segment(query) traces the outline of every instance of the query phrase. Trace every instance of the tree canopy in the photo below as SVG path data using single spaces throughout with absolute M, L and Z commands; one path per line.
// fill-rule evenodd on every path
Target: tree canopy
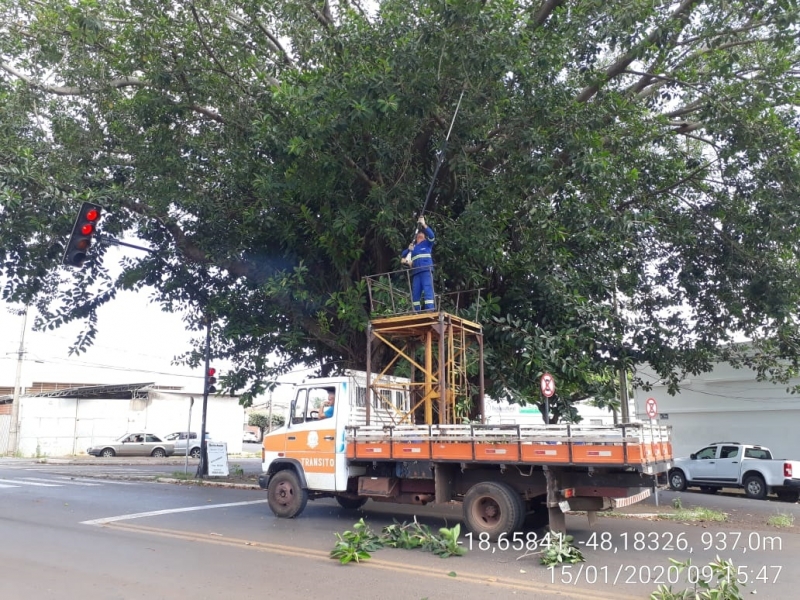
M 368 314 L 364 276 L 400 269 L 399 255 L 411 235 L 459 99 L 461 103 L 425 215 L 438 236 L 435 252 L 437 293 L 480 289 L 490 394 L 531 399 L 543 370 L 555 374 L 562 414 L 572 400 L 589 396 L 610 401 L 616 394 L 618 369 L 646 363 L 675 389 L 684 372 L 707 371 L 718 358 L 753 367 L 763 377 L 785 382 L 798 368 L 798 235 L 800 184 L 798 5 L 797 0 L 581 0 L 338 0 L 188 0 L 0 0 L 0 260 L 6 301 L 37 303 L 45 327 L 81 318 L 87 325 L 75 348 L 91 343 L 98 309 L 120 289 L 150 289 L 165 311 L 187 310 L 191 327 L 200 328 L 206 313 L 214 320 L 213 352 L 237 365 L 227 385 L 257 394 L 270 379 L 300 363 L 316 365 L 324 375 L 343 368 L 364 368 Z M 79 202 L 88 200 L 104 205 L 103 234 L 147 245 L 151 253 L 131 251 L 120 265 L 109 264 L 105 245 L 98 245 L 82 270 L 59 265 Z M 202 344 L 183 358 L 196 365 Z M 745 350 L 733 343 L 744 336 L 753 341 Z

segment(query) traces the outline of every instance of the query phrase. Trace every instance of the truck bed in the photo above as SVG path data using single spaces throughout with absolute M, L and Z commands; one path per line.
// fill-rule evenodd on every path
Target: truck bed
M 356 425 L 347 427 L 347 458 L 357 460 L 380 461 L 402 461 L 473 462 L 536 465 L 617 466 L 652 472 L 665 470 L 672 458 L 671 431 L 669 427 L 632 424 L 612 426 L 548 425 Z

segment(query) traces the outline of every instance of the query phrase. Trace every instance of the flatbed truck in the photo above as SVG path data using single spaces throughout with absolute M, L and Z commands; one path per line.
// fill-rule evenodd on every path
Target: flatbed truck
M 417 505 L 462 503 L 464 522 L 470 531 L 495 539 L 501 534 L 549 525 L 552 531 L 566 531 L 565 512 L 586 511 L 591 521 L 598 513 L 644 500 L 657 484 L 657 475 L 667 473 L 671 467 L 672 447 L 669 427 L 640 424 L 622 424 L 613 426 L 553 425 L 495 425 L 479 423 L 416 423 L 419 415 L 425 421 L 425 401 L 416 401 L 414 380 L 384 376 L 372 379 L 369 372 L 352 372 L 342 376 L 317 379 L 297 385 L 286 425 L 264 437 L 262 453 L 263 470 L 258 483 L 267 490 L 269 507 L 277 517 L 292 518 L 302 513 L 309 499 L 335 498 L 344 509 L 357 509 L 369 500 Z M 332 390 L 336 397 L 333 417 L 322 418 L 322 406 Z

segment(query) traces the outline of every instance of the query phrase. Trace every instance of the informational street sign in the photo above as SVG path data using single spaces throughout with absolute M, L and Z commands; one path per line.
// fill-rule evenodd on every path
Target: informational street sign
M 547 398 L 552 397 L 555 393 L 555 382 L 553 376 L 547 372 L 542 375 L 540 382 L 540 386 L 542 394 Z
M 646 400 L 645 410 L 647 415 L 651 419 L 656 419 L 658 416 L 658 409 L 656 400 L 651 397 Z
M 208 458 L 208 476 L 228 476 L 229 472 L 227 454 L 227 444 L 223 442 L 218 442 L 206 441 L 207 454 Z

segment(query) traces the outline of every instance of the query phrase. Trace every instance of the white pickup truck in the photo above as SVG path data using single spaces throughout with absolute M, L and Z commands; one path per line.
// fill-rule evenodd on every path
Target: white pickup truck
M 797 502 L 800 497 L 800 461 L 774 459 L 769 449 L 763 446 L 743 444 L 736 442 L 715 442 L 684 458 L 676 458 L 668 476 L 670 488 L 679 492 L 689 487 L 699 487 L 704 491 L 713 493 L 723 488 L 743 488 L 749 498 L 764 499 L 768 493 L 775 493 L 781 501 Z

